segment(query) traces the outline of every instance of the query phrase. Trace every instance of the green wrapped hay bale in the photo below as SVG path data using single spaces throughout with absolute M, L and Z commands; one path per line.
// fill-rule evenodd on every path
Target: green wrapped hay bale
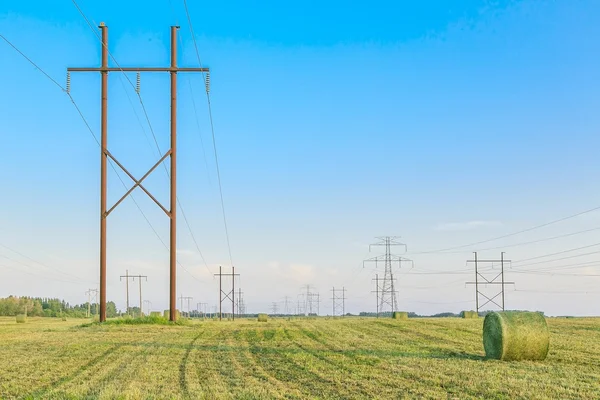
M 158 311 L 152 311 L 151 313 L 150 311 L 150 316 L 153 317 L 160 317 L 162 316 L 160 312 Z
M 462 316 L 464 319 L 468 319 L 479 318 L 479 316 L 477 312 L 475 311 L 463 311 Z
M 27 319 L 27 316 L 24 314 L 18 314 L 20 315 L 16 315 L 16 322 L 19 323 L 26 323 Z
M 408 312 L 394 312 L 392 316 L 394 320 L 395 319 L 408 319 Z
M 268 320 L 268 315 L 263 313 L 259 314 L 258 315 L 258 322 L 267 322 Z
M 548 354 L 549 346 L 549 332 L 545 318 L 541 313 L 533 312 L 505 311 L 507 312 L 493 312 L 486 315 L 483 326 L 483 343 L 487 358 L 510 361 L 511 360 L 544 360 Z

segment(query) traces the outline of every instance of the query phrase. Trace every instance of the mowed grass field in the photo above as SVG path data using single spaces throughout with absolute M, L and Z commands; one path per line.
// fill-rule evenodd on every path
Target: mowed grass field
M 348 318 L 344 319 L 270 319 L 265 323 L 249 320 L 220 322 L 210 321 L 193 323 L 187 326 L 134 325 L 81 327 L 82 320 L 31 319 L 25 324 L 16 324 L 14 318 L 0 318 L 0 398 L 112 399 L 116 398 L 147 399 L 306 399 L 482 398 L 533 399 L 600 398 L 600 319 L 547 319 L 552 334 L 549 357 L 544 362 L 505 362 L 485 360 L 481 336 L 483 320 L 443 319 L 413 319 L 405 320 Z

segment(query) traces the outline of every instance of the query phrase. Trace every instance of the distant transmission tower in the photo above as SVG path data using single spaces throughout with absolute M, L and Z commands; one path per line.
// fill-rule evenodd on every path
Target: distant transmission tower
M 412 262 L 412 260 L 391 253 L 391 246 L 403 246 L 406 252 L 407 246 L 397 241 L 398 237 L 393 237 L 387 236 L 385 237 L 376 237 L 381 241 L 369 245 L 369 252 L 372 246 L 385 246 L 385 254 L 376 256 L 363 261 L 363 265 L 368 262 L 375 262 L 376 269 L 380 263 L 384 263 L 384 276 L 381 285 L 378 289 L 379 299 L 379 306 L 378 313 L 385 312 L 385 307 L 389 307 L 392 313 L 398 310 L 397 297 L 397 292 L 395 289 L 395 279 L 393 275 L 393 264 L 397 262 L 400 269 L 402 262 Z
M 332 308 L 333 316 L 339 315 L 344 317 L 345 313 L 345 288 L 339 289 L 336 290 L 334 286 L 332 289 Z M 341 291 L 341 295 L 337 294 Z
M 238 294 L 236 300 L 236 307 L 238 316 L 240 316 L 246 313 L 244 300 L 243 297 L 243 293 L 239 287 L 238 292 Z
M 272 313 L 272 315 L 273 315 L 277 314 L 278 310 L 278 306 L 277 302 L 273 302 L 272 305 L 271 309 Z
M 87 312 L 86 315 L 87 317 L 91 317 L 91 305 L 92 301 L 96 304 L 98 303 L 98 289 L 89 289 L 89 290 L 85 292 L 88 296 Z M 96 312 L 98 312 L 98 307 L 96 306 Z
M 311 314 L 319 314 L 320 298 L 319 293 L 313 292 L 310 285 L 307 284 L 301 289 L 305 292 L 298 295 L 303 297 L 303 303 L 302 308 L 306 317 Z
M 476 310 L 479 314 L 480 309 L 491 303 L 495 305 L 503 311 L 505 308 L 505 285 L 514 285 L 516 282 L 506 282 L 504 278 L 504 264 L 512 261 L 504 259 L 504 252 L 501 252 L 501 259 L 489 259 L 483 260 L 478 258 L 477 252 L 474 252 L 474 260 L 468 260 L 467 263 L 474 263 L 475 269 L 475 281 L 465 283 L 475 285 L 476 303 Z M 500 272 L 491 274 L 487 271 L 486 275 L 482 274 L 482 270 L 480 266 L 482 264 L 492 264 L 492 268 L 494 263 L 500 263 Z M 500 290 L 493 295 L 489 293 L 484 293 L 480 288 L 481 284 L 485 287 L 489 285 L 495 286 L 500 284 Z M 497 301 L 497 297 L 501 296 L 500 305 Z M 480 298 L 483 303 L 484 304 L 480 304 Z M 490 277 L 496 275 L 492 278 Z
M 219 274 L 215 273 L 214 275 L 219 277 L 219 319 L 222 320 L 223 312 L 223 303 L 226 299 L 231 301 L 232 309 L 232 319 L 235 320 L 235 308 L 236 304 L 235 299 L 235 277 L 241 275 L 235 273 L 235 267 L 232 267 L 232 273 L 222 273 L 222 268 L 220 265 L 219 270 Z M 230 276 L 232 279 L 232 286 L 231 290 L 225 291 L 223 289 L 222 280 L 223 276 Z

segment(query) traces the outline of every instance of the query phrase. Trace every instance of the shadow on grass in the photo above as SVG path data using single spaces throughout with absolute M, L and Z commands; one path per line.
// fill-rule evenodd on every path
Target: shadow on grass
M 447 351 L 449 352 L 436 353 L 424 355 L 423 359 L 424 358 L 443 359 L 464 359 L 480 361 L 485 361 L 486 357 L 481 355 L 471 354 L 464 352 L 457 352 Z

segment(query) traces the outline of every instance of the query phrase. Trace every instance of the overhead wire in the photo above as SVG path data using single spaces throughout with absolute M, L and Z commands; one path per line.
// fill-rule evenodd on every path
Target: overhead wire
M 512 266 L 518 266 L 518 264 L 522 264 L 523 262 L 537 259 L 544 258 L 567 253 L 588 248 L 600 246 L 600 243 L 597 243 L 589 245 L 580 247 L 557 252 L 537 256 L 519 260 L 517 260 L 511 263 Z M 550 262 L 554 260 L 548 260 L 545 262 Z
M 75 278 L 83 282 L 90 282 L 74 274 L 67 273 L 56 267 L 51 267 L 28 256 L 1 243 L 0 242 L 0 246 L 1 246 L 10 251 L 36 264 L 38 264 L 46 268 L 46 269 L 53 270 L 61 274 L 70 278 Z M 29 266 L 19 261 L 13 260 L 6 256 L 0 255 L 0 257 L 3 257 L 24 265 Z
M 475 250 L 479 252 L 491 250 L 503 249 L 507 248 L 516 247 L 539 243 L 556 239 L 568 237 L 600 230 L 600 227 L 594 227 L 596 228 L 587 229 L 569 233 L 554 236 L 530 241 L 511 244 L 501 246 L 497 246 L 484 248 L 479 248 Z M 458 254 L 471 253 L 471 250 L 464 250 L 460 251 L 450 251 L 441 253 L 442 255 L 449 254 Z M 414 253 L 417 254 L 423 254 L 421 253 Z M 432 254 L 437 254 L 436 252 Z
M 214 125 L 210 95 L 209 89 L 205 90 L 207 101 L 209 118 L 211 130 L 213 149 L 217 174 L 223 220 L 231 265 L 234 265 L 232 255 L 230 240 L 230 238 L 226 216 L 221 177 L 216 142 Z M 186 0 L 183 0 L 185 10 L 193 42 L 197 58 L 200 68 L 202 68 L 202 64 L 192 23 Z
M 558 223 L 570 219 L 589 213 L 600 210 L 600 206 L 599 206 L 571 215 L 538 225 L 511 233 L 492 238 L 463 245 L 450 247 L 442 249 L 412 253 L 410 254 L 423 254 L 440 253 L 452 250 L 473 246 L 498 240 L 517 235 L 535 230 Z

